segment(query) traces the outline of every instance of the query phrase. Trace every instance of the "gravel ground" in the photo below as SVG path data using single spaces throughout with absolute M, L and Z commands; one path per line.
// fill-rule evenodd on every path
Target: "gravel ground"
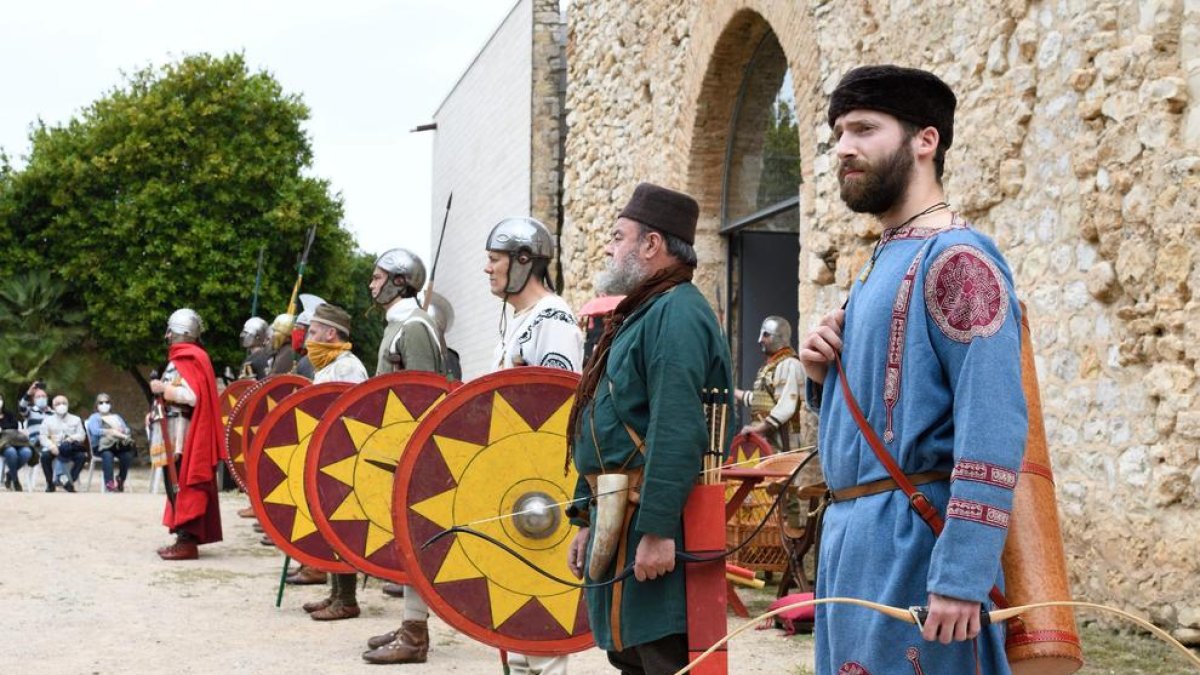
M 310 621 L 299 605 L 322 596 L 324 587 L 287 587 L 281 608 L 273 606 L 283 557 L 275 548 L 262 546 L 249 521 L 236 517 L 236 511 L 248 504 L 244 495 L 221 494 L 225 542 L 203 547 L 201 560 L 169 563 L 159 560 L 154 549 L 171 541 L 160 521 L 164 496 L 148 494 L 148 469 L 134 470 L 125 494 L 99 494 L 99 468 L 90 493 L 0 493 L 0 624 L 0 672 L 88 674 L 173 672 L 178 673 L 316 673 L 380 671 L 360 660 L 367 637 L 394 629 L 399 623 L 401 601 L 383 596 L 376 581 L 358 596 L 364 613 L 357 619 L 327 623 Z M 747 631 L 732 644 L 730 673 L 774 675 L 805 672 L 812 664 L 811 639 L 783 637 L 778 631 Z M 497 652 L 432 619 L 432 647 L 427 664 L 405 666 L 403 673 L 501 673 Z M 600 650 L 572 655 L 571 674 L 613 673 Z M 753 607 L 762 606 L 762 598 L 749 598 Z M 731 617 L 730 630 L 743 622 Z

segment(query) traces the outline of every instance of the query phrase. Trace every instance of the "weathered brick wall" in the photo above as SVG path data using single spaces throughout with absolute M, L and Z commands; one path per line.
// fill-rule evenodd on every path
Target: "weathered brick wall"
M 575 305 L 589 295 L 607 229 L 637 180 L 650 180 L 690 191 L 702 205 L 700 287 L 707 292 L 724 276 L 725 244 L 717 234 L 722 168 L 734 98 L 750 50 L 767 28 L 777 33 L 792 72 L 800 124 L 802 166 L 798 318 L 801 330 L 841 302 L 879 231 L 872 219 L 853 216 L 839 201 L 825 111 L 830 93 L 845 70 L 862 63 L 894 62 L 932 69 L 944 78 L 960 96 L 954 147 L 948 157 L 947 190 L 951 203 L 1004 248 L 1029 309 L 1074 586 L 1082 598 L 1133 608 L 1190 640 L 1200 640 L 1200 539 L 1193 531 L 1200 497 L 1200 368 L 1200 302 L 1192 297 L 1200 287 L 1200 188 L 1200 106 L 1190 103 L 1200 92 L 1200 0 L 1097 2 L 1093 0 L 915 2 L 739 0 L 594 0 L 572 4 L 569 16 L 566 165 L 564 175 L 564 274 Z

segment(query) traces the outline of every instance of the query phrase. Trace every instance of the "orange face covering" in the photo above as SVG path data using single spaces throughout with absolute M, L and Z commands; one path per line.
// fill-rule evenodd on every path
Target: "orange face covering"
M 351 349 L 351 343 L 347 342 L 331 343 L 319 342 L 310 340 L 305 343 L 307 348 L 307 355 L 313 365 L 315 370 L 321 370 L 327 366 L 343 353 Z

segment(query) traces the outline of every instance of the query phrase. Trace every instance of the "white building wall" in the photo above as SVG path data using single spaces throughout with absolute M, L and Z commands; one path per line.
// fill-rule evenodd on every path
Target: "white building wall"
M 492 226 L 504 217 L 530 215 L 532 111 L 531 99 L 533 10 L 531 0 L 519 0 L 434 115 L 437 126 L 433 148 L 431 245 L 435 254 L 448 195 L 453 191 L 453 202 L 435 282 L 435 291 L 449 299 L 455 310 L 455 321 L 446 343 L 459 352 L 466 381 L 492 370 L 492 354 L 498 339 L 501 300 L 491 295 L 484 272 L 486 237 Z

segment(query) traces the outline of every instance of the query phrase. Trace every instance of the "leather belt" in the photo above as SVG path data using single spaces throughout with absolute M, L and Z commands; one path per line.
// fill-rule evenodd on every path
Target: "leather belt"
M 830 490 L 830 500 L 834 502 L 841 502 L 900 489 L 895 480 L 888 478 L 880 480 L 861 484 L 838 490 Z M 946 471 L 929 471 L 905 475 L 914 486 L 946 480 L 951 477 L 951 473 Z

